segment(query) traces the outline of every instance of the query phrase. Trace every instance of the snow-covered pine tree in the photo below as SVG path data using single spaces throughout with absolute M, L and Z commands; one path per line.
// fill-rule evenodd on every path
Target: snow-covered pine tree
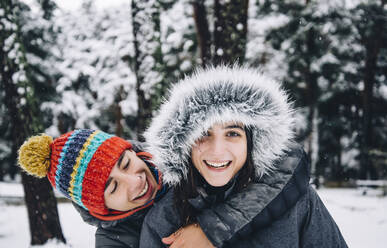
M 267 49 L 252 63 L 256 64 L 262 61 L 270 64 L 269 69 L 271 73 L 276 73 L 275 67 L 278 66 L 279 79 L 286 82 L 297 100 L 296 104 L 306 109 L 307 128 L 300 139 L 313 137 L 308 147 L 314 148 L 310 153 L 313 159 L 312 164 L 317 162 L 316 175 L 323 175 L 332 180 L 341 180 L 348 175 L 349 167 L 357 166 L 361 147 L 361 138 L 365 132 L 363 123 L 365 119 L 370 120 L 363 115 L 364 107 L 364 88 L 367 54 L 366 44 L 374 44 L 367 47 L 375 49 L 384 36 L 384 30 L 380 24 L 374 25 L 386 19 L 385 8 L 382 1 L 357 1 L 353 2 L 331 1 L 300 1 L 296 0 L 283 2 L 266 0 L 257 0 L 258 18 L 276 18 L 277 26 L 265 34 L 266 43 L 270 44 L 272 48 Z M 373 88 L 374 95 L 367 98 L 379 112 L 372 117 L 373 131 L 377 130 L 378 136 L 372 135 L 374 140 L 378 140 L 371 148 L 375 153 L 384 154 L 380 146 L 385 140 L 383 133 L 386 125 L 374 125 L 385 121 L 385 114 L 379 109 L 385 109 L 385 94 L 380 93 L 385 83 L 385 78 L 381 72 L 385 66 L 385 49 L 381 47 L 379 55 L 372 58 L 377 59 L 374 76 L 378 86 Z M 281 75 L 282 67 L 287 69 L 286 75 Z M 364 10 L 370 8 L 374 10 Z
M 327 21 L 326 17 L 327 11 L 322 4 L 317 1 L 282 1 L 262 0 L 257 1 L 259 16 L 273 15 L 284 16 L 287 18 L 283 25 L 270 30 L 266 36 L 266 41 L 272 46 L 271 47 L 286 55 L 282 57 L 283 61 L 276 61 L 279 63 L 285 63 L 287 71 L 286 76 L 282 79 L 291 90 L 297 100 L 297 105 L 304 108 L 306 119 L 306 129 L 299 136 L 299 140 L 305 142 L 307 151 L 310 157 L 315 157 L 317 146 L 313 145 L 317 137 L 316 123 L 319 119 L 318 105 L 321 94 L 320 86 L 324 81 L 324 76 L 321 70 L 324 64 L 328 64 L 334 61 L 329 45 L 331 40 L 324 32 L 323 28 Z
M 387 55 L 387 13 L 385 1 L 379 0 L 373 0 L 365 2 L 360 1 L 349 8 L 344 9 L 336 15 L 335 30 L 334 35 L 338 37 L 337 48 L 337 56 L 340 61 L 340 66 L 342 79 L 348 83 L 352 92 L 352 98 L 357 99 L 347 104 L 348 108 L 351 108 L 356 117 L 358 125 L 352 127 L 353 137 L 349 146 L 357 156 L 355 158 L 360 160 L 360 170 L 359 177 L 363 179 L 376 179 L 384 175 L 383 168 L 377 169 L 375 166 L 381 158 L 378 154 L 385 154 L 387 126 L 385 125 L 387 109 L 387 96 L 381 92 L 386 87 Z
M 17 171 L 17 166 L 15 166 L 15 157 L 12 153 L 12 135 L 10 131 L 9 125 L 10 121 L 10 117 L 7 112 L 7 109 L 4 103 L 6 95 L 4 90 L 0 90 L 0 133 L 2 134 L 0 138 L 0 181 L 4 180 L 4 176 L 8 174 L 11 178 L 15 178 Z
M 13 151 L 15 157 L 13 161 L 15 164 L 16 156 L 16 151 L 28 137 L 43 131 L 43 125 L 41 119 L 40 105 L 50 94 L 50 76 L 45 69 L 45 61 L 49 56 L 44 44 L 50 43 L 48 30 L 50 26 L 49 15 L 50 9 L 41 10 L 34 2 L 29 6 L 17 0 L 8 0 L 0 2 L 0 27 L 2 31 L 0 37 L 0 70 L 1 88 L 4 92 L 1 97 L 1 104 L 5 106 L 5 111 L 9 117 L 8 130 L 11 134 Z M 22 172 L 22 182 L 25 194 L 25 200 L 28 212 L 31 240 L 31 245 L 43 244 L 50 239 L 56 239 L 61 242 L 66 242 L 61 230 L 55 197 L 52 189 L 47 179 L 38 179 Z M 31 13 L 35 10 L 39 13 Z M 44 6 L 53 6 L 49 4 Z
M 143 42 L 139 43 L 145 57 L 136 62 L 134 45 L 135 41 L 132 28 L 132 15 L 129 2 L 120 6 L 106 8 L 101 12 L 92 1 L 86 1 L 80 10 L 73 12 L 56 11 L 55 23 L 58 33 L 57 45 L 51 49 L 58 59 L 53 65 L 59 73 L 56 89 L 60 96 L 54 101 L 46 102 L 43 107 L 51 111 L 53 121 L 47 132 L 55 136 L 75 128 L 95 128 L 127 137 L 135 137 L 137 133 L 137 111 L 147 111 L 146 117 L 149 118 L 152 110 L 156 108 L 167 87 L 167 82 L 172 82 L 181 77 L 183 73 L 191 71 L 196 59 L 195 41 L 193 38 L 195 34 L 193 22 L 186 11 L 189 5 L 186 0 L 176 1 L 164 0 L 158 2 L 159 14 L 140 19 L 138 24 L 144 34 L 140 37 L 150 39 L 148 43 Z M 142 66 L 140 76 L 146 75 L 144 83 L 139 89 L 144 88 L 143 97 L 151 97 L 149 103 L 152 109 L 146 110 L 143 106 L 138 109 L 135 67 L 137 62 Z M 141 24 L 155 21 L 160 32 L 154 32 L 152 24 Z M 146 46 L 154 45 L 159 46 L 153 51 Z M 154 67 L 149 66 L 154 62 L 156 63 Z M 163 78 L 162 82 L 157 80 Z
M 56 57 L 56 61 L 53 65 L 59 73 L 56 87 L 59 97 L 54 101 L 46 102 L 43 107 L 52 113 L 52 123 L 46 131 L 55 136 L 76 128 L 90 128 L 99 129 L 125 137 L 134 137 L 135 120 L 137 108 L 135 88 L 135 75 L 127 63 L 134 58 L 133 39 L 130 18 L 129 4 L 105 9 L 102 11 L 98 10 L 92 1 L 86 1 L 78 11 L 70 12 L 57 12 L 55 26 L 59 31 L 56 46 L 51 48 Z
M 189 74 L 200 60 L 197 50 L 198 46 L 196 38 L 196 34 L 195 25 L 193 17 L 193 10 L 190 1 L 186 0 L 180 0 L 178 1 L 174 1 L 174 4 L 163 7 L 160 18 L 161 24 L 161 39 L 164 68 L 164 73 L 166 85 L 177 81 L 177 80 L 182 78 L 185 73 Z M 156 88 L 157 95 L 162 96 L 166 93 L 164 87 L 163 91 L 160 91 Z M 165 0 L 161 3 L 169 2 Z
M 139 140 L 143 140 L 142 134 L 146 127 L 152 116 L 152 111 L 159 100 L 156 90 L 163 92 L 166 86 L 165 84 L 163 67 L 164 67 L 160 38 L 160 16 L 161 6 L 158 0 L 143 1 L 137 0 L 133 0 L 131 3 L 131 12 L 134 48 L 134 58 L 133 69 L 136 76 L 136 87 L 138 110 L 137 109 L 136 125 L 137 137 Z
M 331 44 L 331 37 L 327 34 L 327 29 L 331 24 L 328 17 L 334 6 L 330 6 L 329 3 L 313 1 L 292 1 L 282 2 L 266 0 L 257 1 L 258 9 L 258 17 L 274 16 L 283 23 L 277 27 L 270 29 L 265 35 L 266 42 L 270 44 L 273 49 L 277 50 L 272 52 L 280 71 L 284 68 L 288 72 L 279 79 L 284 81 L 297 100 L 296 104 L 303 108 L 306 121 L 306 126 L 299 136 L 299 140 L 305 142 L 307 151 L 312 159 L 312 169 L 315 173 L 315 164 L 322 158 L 333 158 L 335 161 L 337 153 L 322 157 L 318 156 L 322 145 L 319 135 L 322 132 L 321 127 L 322 118 L 320 109 L 320 105 L 324 100 L 324 93 L 328 91 L 333 83 L 331 74 L 326 68 L 333 68 L 338 61 L 333 54 Z M 325 167 L 320 170 L 317 169 L 317 174 L 324 173 Z M 342 178 L 342 173 L 338 171 L 335 175 Z M 330 163 L 332 167 L 337 166 L 339 159 L 336 163 Z M 328 163 L 321 163 L 325 166 Z M 341 168 L 341 164 L 337 167 Z

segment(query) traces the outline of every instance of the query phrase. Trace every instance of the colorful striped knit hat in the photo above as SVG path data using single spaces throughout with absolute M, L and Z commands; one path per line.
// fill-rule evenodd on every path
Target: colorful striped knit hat
M 96 217 L 110 215 L 112 211 L 106 208 L 104 201 L 104 192 L 106 182 L 113 167 L 123 152 L 128 149 L 132 148 L 132 144 L 121 138 L 99 131 L 84 129 L 81 129 L 72 131 L 61 136 L 54 140 L 51 137 L 44 134 L 38 136 L 34 136 L 27 140 L 21 147 L 19 151 L 19 164 L 27 173 L 41 178 L 46 176 L 54 188 L 58 189 L 63 194 L 77 204 L 87 210 Z

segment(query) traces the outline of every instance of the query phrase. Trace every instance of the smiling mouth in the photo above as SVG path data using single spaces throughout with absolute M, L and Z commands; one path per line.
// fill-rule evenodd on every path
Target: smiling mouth
M 205 164 L 209 167 L 214 168 L 224 168 L 228 167 L 231 163 L 233 161 L 227 161 L 217 162 L 213 161 L 203 160 Z
M 137 200 L 143 197 L 147 194 L 151 187 L 149 185 L 148 180 L 145 180 L 145 185 L 143 189 L 139 194 L 138 196 L 133 199 L 133 200 Z

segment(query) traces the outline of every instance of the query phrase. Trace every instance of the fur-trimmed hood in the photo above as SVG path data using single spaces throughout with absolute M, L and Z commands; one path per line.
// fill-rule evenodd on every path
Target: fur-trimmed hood
M 257 71 L 246 67 L 236 67 L 221 66 L 198 70 L 192 75 L 177 83 L 171 90 L 168 100 L 163 103 L 158 113 L 153 119 L 149 128 L 144 134 L 148 146 L 148 150 L 153 156 L 153 161 L 162 172 L 164 182 L 174 186 L 187 177 L 191 148 L 193 144 L 210 128 L 216 123 L 235 122 L 242 123 L 251 129 L 253 142 L 252 157 L 257 177 L 260 177 L 275 168 L 275 163 L 291 145 L 294 133 L 294 118 L 292 106 L 289 101 L 288 96 L 279 83 Z

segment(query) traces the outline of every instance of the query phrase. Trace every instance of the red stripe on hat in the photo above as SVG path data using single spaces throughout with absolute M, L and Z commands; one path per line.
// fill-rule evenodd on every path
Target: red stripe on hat
M 132 145 L 127 141 L 123 139 L 116 136 L 113 136 L 102 143 L 97 149 L 88 165 L 83 179 L 82 186 L 82 202 L 89 210 L 91 212 L 104 215 L 109 213 L 109 210 L 105 207 L 104 196 L 105 185 L 108 178 L 113 167 L 123 152 L 128 149 L 132 149 Z
M 57 167 L 59 163 L 60 155 L 69 137 L 74 132 L 72 131 L 71 131 L 59 137 L 53 141 L 50 146 L 51 151 L 50 162 L 50 167 L 47 174 L 47 177 L 50 182 L 54 188 L 56 188 L 56 184 L 55 179 L 56 175 Z

